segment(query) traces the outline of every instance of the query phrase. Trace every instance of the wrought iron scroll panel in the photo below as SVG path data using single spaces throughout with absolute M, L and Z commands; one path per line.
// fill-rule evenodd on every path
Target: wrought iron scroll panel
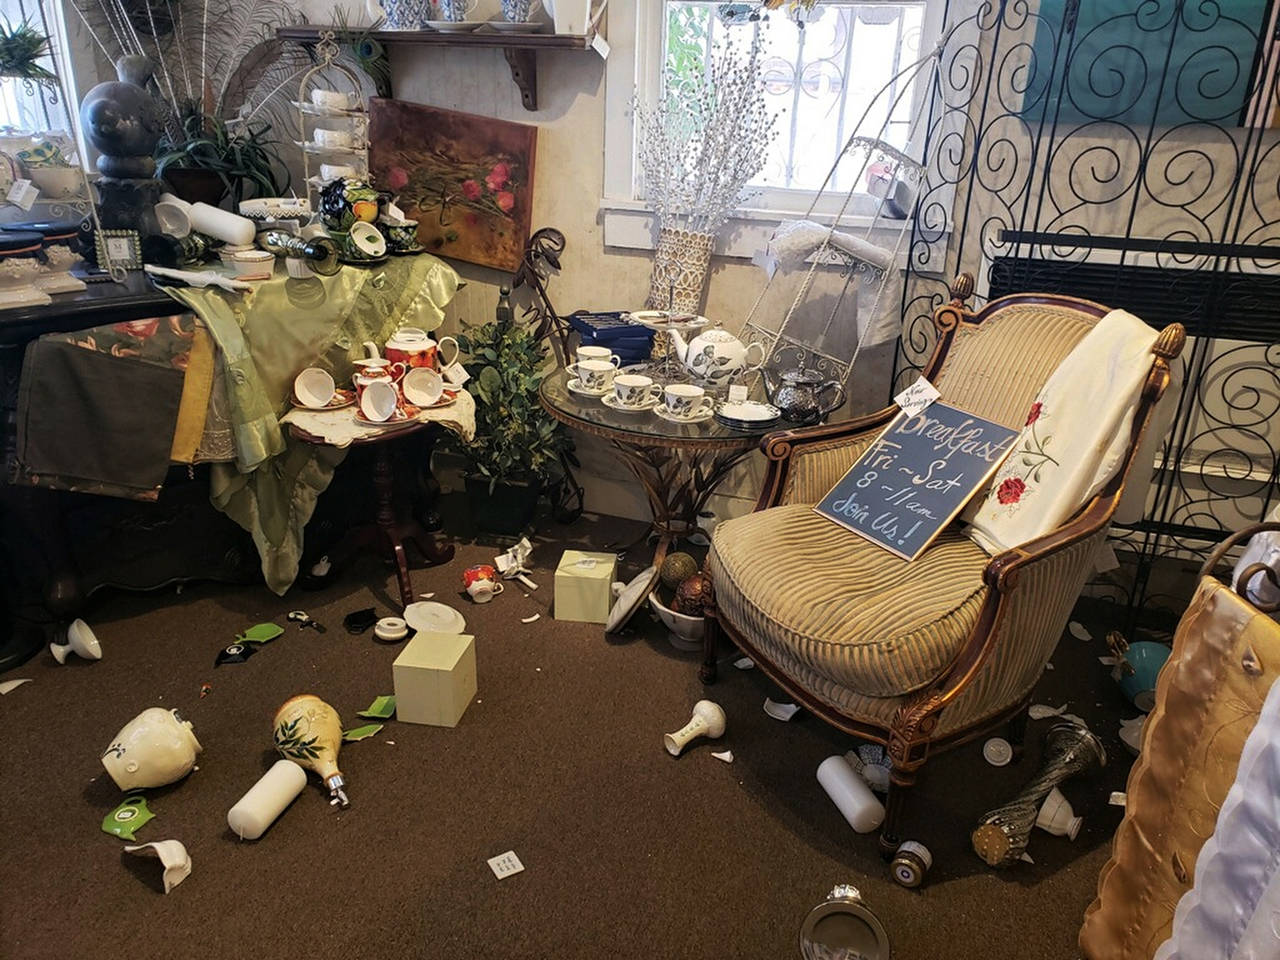
M 1180 320 L 1192 335 L 1183 356 L 1183 388 L 1143 518 L 1118 532 L 1118 548 L 1136 556 L 1136 575 L 1118 591 L 1132 611 L 1151 602 L 1148 583 L 1153 561 L 1162 556 L 1200 557 L 1228 531 L 1262 518 L 1275 502 L 1280 458 L 1280 188 L 1278 0 L 1203 3 L 1198 0 L 950 0 L 945 20 L 951 32 L 931 97 L 924 180 L 914 218 L 903 298 L 903 327 L 894 367 L 894 391 L 911 381 L 933 348 L 932 310 L 947 298 L 947 279 L 963 269 L 976 274 L 979 298 L 1020 291 L 1064 292 L 1130 310 L 1155 326 Z

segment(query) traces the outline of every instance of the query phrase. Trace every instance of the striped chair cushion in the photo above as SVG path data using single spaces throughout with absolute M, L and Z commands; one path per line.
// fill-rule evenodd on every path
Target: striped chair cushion
M 795 503 L 758 512 L 717 525 L 709 560 L 719 611 L 754 645 L 780 665 L 791 662 L 863 697 L 890 698 L 924 687 L 947 666 L 974 625 L 988 591 L 981 576 L 988 557 L 975 543 L 949 529 L 911 565 L 813 512 L 812 507 Z

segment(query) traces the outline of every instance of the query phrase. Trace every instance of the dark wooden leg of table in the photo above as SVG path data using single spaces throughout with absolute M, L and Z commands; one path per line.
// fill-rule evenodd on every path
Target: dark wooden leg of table
M 402 524 L 397 521 L 394 502 L 393 468 L 388 444 L 382 443 L 376 446 L 373 470 L 373 482 L 377 499 L 376 524 L 392 554 L 395 565 L 402 607 L 413 603 L 414 598 L 407 560 L 401 535 Z

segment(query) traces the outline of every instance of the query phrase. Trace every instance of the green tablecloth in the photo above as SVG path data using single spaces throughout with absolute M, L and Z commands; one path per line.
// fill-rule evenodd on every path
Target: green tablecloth
M 400 325 L 435 330 L 444 321 L 443 309 L 456 292 L 459 277 L 445 262 L 427 254 L 395 258 L 377 267 L 345 267 L 335 276 L 300 280 L 288 278 L 280 264 L 275 277 L 240 295 L 214 288 L 168 288 L 172 296 L 201 317 L 224 356 L 236 462 L 213 465 L 211 501 L 251 533 L 258 548 L 266 581 L 271 590 L 283 595 L 296 577 L 302 550 L 302 532 L 313 511 L 317 497 L 327 486 L 346 451 L 290 441 L 278 421 L 289 409 L 293 378 L 307 365 L 329 369 L 339 383 L 347 381 L 367 339 L 381 345 Z

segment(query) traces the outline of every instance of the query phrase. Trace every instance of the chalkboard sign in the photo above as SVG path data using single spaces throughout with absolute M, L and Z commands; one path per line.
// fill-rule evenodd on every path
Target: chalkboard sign
M 915 560 L 958 513 L 973 494 L 985 484 L 1011 450 L 1018 432 L 940 402 L 933 403 L 914 416 L 901 412 L 815 507 L 817 512 L 907 560 Z

